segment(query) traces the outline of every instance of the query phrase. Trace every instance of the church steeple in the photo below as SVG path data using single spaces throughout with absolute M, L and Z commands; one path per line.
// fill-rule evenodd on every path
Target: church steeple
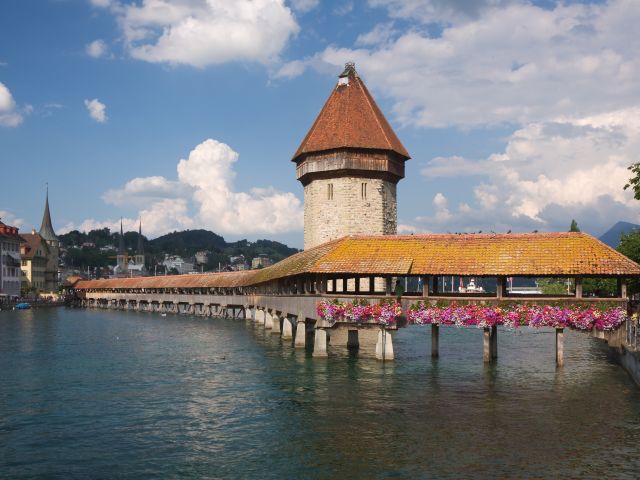
M 120 231 L 119 240 L 119 244 L 118 255 L 124 255 L 126 254 L 125 247 L 123 230 L 123 226 L 122 217 L 121 220 Z
M 139 232 L 137 248 L 137 256 L 143 256 L 144 252 L 143 239 L 141 231 L 141 217 L 140 219 L 139 228 Z
M 119 240 L 119 247 L 117 257 L 117 268 L 118 270 L 117 275 L 122 276 L 126 276 L 128 272 L 129 260 L 127 251 L 125 247 L 122 217 L 121 220 Z
M 135 257 L 135 264 L 141 267 L 141 274 L 144 270 L 145 260 L 143 240 L 141 228 L 141 220 L 140 218 L 139 229 L 137 251 Z
M 46 193 L 45 206 L 41 226 L 39 232 L 40 236 L 48 242 L 58 242 L 58 237 L 57 237 L 53 228 L 51 219 L 49 203 L 48 198 L 48 184 L 47 186 Z

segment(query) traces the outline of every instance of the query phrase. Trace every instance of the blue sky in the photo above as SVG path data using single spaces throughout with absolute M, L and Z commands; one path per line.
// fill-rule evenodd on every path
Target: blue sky
M 578 2 L 499 0 L 373 0 L 356 2 L 204 0 L 42 0 L 38 1 L 4 0 L 0 6 L 0 150 L 4 179 L 0 195 L 0 217 L 27 230 L 40 224 L 45 184 L 49 182 L 54 225 L 60 233 L 75 228 L 114 227 L 122 215 L 131 230 L 140 214 L 149 236 L 186 228 L 208 228 L 229 238 L 271 238 L 302 246 L 302 187 L 297 183 L 291 157 L 333 87 L 345 61 L 352 60 L 412 156 L 398 190 L 400 232 L 567 230 L 572 217 L 588 232 L 598 235 L 618 220 L 639 222 L 640 204 L 622 189 L 627 177 L 626 166 L 640 157 L 640 43 L 634 29 L 640 21 L 640 1 Z

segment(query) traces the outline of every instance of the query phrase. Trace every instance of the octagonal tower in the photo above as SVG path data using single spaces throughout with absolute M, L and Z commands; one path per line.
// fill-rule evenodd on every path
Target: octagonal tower
M 356 71 L 353 63 L 347 63 L 344 72 L 339 76 L 337 84 L 292 159 L 296 164 L 297 179 L 304 185 L 304 249 L 347 235 L 358 234 L 382 235 L 395 234 L 397 230 L 397 212 L 396 185 L 404 176 L 404 162 L 411 157 L 394 132 Z

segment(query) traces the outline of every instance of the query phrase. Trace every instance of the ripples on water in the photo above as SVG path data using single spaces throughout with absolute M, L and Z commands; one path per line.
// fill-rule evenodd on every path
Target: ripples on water
M 415 326 L 400 330 L 394 338 L 397 361 L 384 363 L 332 351 L 330 359 L 315 359 L 249 322 L 149 314 L 58 309 L 0 313 L 0 478 L 384 478 L 637 478 L 640 471 L 640 391 L 595 339 L 576 333 L 565 333 L 565 368 L 555 371 L 553 332 L 499 331 L 499 363 L 487 367 L 482 364 L 482 333 L 474 329 L 441 328 L 439 361 L 429 358 L 429 329 Z

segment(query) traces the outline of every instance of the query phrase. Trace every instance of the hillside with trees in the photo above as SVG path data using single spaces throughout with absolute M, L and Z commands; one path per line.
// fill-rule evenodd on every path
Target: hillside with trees
M 213 271 L 230 263 L 230 257 L 243 255 L 248 262 L 257 255 L 265 255 L 276 262 L 300 251 L 279 242 L 264 239 L 253 242 L 246 240 L 228 242 L 221 236 L 209 230 L 197 230 L 175 231 L 151 240 L 143 236 L 143 242 L 147 266 L 150 270 L 163 261 L 165 254 L 191 258 L 199 251 L 209 251 L 209 257 L 206 265 L 198 267 L 204 271 Z M 67 267 L 84 270 L 88 267 L 104 267 L 115 265 L 120 235 L 105 228 L 84 233 L 76 230 L 59 236 L 63 251 L 62 258 Z M 125 247 L 130 255 L 135 254 L 138 243 L 138 232 L 125 232 L 124 237 Z

